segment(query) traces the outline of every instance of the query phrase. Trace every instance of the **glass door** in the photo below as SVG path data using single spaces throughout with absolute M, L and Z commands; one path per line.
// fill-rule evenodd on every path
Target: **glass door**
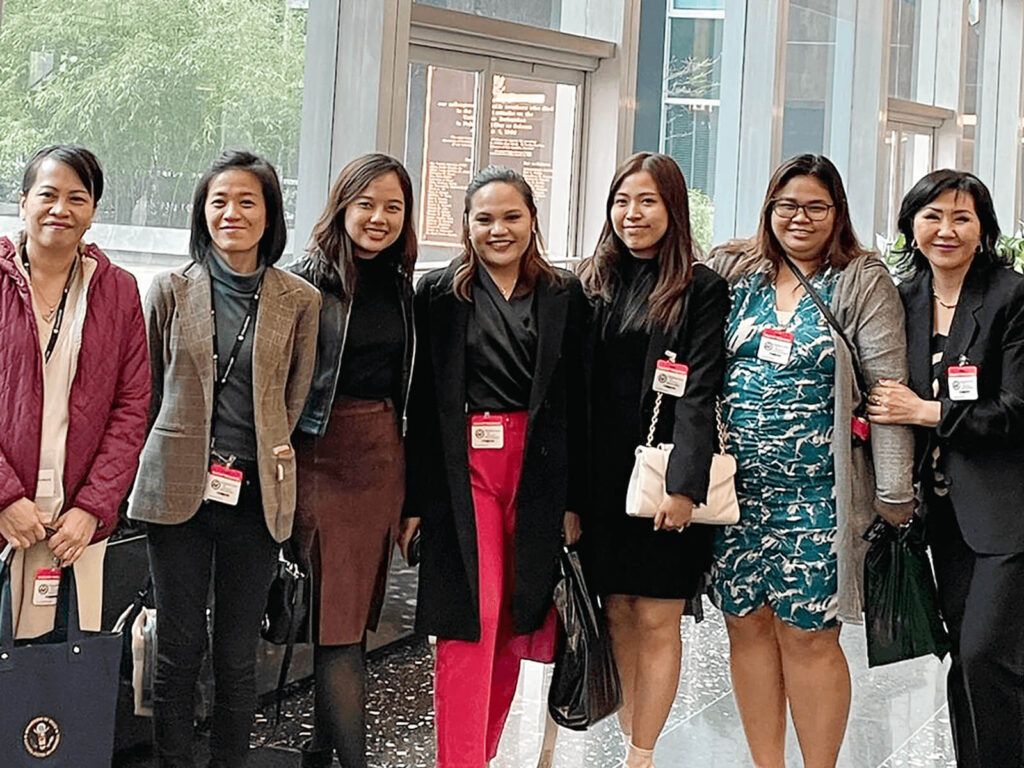
M 578 163 L 581 129 L 579 92 L 583 85 L 583 73 L 413 46 L 410 51 L 409 96 L 405 161 L 416 188 L 420 245 L 419 269 L 429 269 L 448 262 L 460 252 L 465 190 L 472 176 L 488 165 L 503 165 L 521 173 L 534 190 L 541 233 L 549 260 L 560 264 L 574 256 Z

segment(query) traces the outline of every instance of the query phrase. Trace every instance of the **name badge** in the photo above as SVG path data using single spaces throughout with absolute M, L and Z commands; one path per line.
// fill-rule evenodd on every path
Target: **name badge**
M 779 364 L 787 364 L 790 358 L 795 337 L 793 333 L 778 329 L 767 328 L 762 333 L 757 355 L 759 359 Z
M 213 463 L 208 472 L 206 485 L 203 497 L 204 501 L 214 501 L 230 506 L 235 506 L 238 502 L 244 477 L 244 473 L 240 470 L 231 468 L 222 464 Z
M 471 447 L 475 449 L 489 449 L 493 450 L 502 449 L 504 445 L 504 425 L 501 416 L 478 415 L 471 418 Z
M 56 478 L 54 469 L 41 469 L 38 473 L 36 489 L 36 499 L 45 498 L 51 498 L 56 495 Z
M 652 387 L 655 392 L 681 397 L 685 392 L 688 375 L 688 365 L 677 363 L 663 359 L 657 361 L 655 375 L 653 380 Z
M 954 401 L 972 401 L 978 399 L 977 365 L 964 365 L 962 366 L 950 366 L 947 370 L 949 398 Z
M 36 606 L 49 606 L 56 605 L 61 577 L 61 570 L 57 568 L 37 569 L 34 580 L 32 602 Z

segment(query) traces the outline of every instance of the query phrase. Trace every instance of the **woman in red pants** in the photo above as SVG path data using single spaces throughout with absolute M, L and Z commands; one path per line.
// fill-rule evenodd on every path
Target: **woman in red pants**
M 558 548 L 579 538 L 579 495 L 584 487 L 581 443 L 585 421 L 582 352 L 587 306 L 578 279 L 544 261 L 532 189 L 516 171 L 493 167 L 482 170 L 467 187 L 463 225 L 463 253 L 446 268 L 428 274 L 420 281 L 414 302 L 418 347 L 407 440 L 408 483 L 401 543 L 404 552 L 417 527 L 423 539 L 416 628 L 438 637 L 435 695 L 438 768 L 481 768 L 494 757 L 517 684 L 520 659 L 553 660 L 556 628 L 551 596 L 558 576 Z

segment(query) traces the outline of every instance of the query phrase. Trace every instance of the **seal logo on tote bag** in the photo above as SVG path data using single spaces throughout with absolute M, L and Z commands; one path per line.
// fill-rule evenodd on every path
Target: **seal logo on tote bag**
M 31 720 L 25 730 L 23 741 L 25 749 L 32 757 L 41 759 L 49 757 L 56 752 L 61 740 L 61 732 L 56 722 L 50 717 L 40 716 Z

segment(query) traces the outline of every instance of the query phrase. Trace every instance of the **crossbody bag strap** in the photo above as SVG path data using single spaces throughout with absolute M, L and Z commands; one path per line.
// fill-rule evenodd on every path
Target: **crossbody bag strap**
M 868 388 L 860 367 L 856 348 L 847 335 L 830 309 L 808 279 L 794 263 L 787 254 L 781 253 L 783 258 L 797 279 L 830 325 L 844 343 L 850 352 L 853 371 L 858 387 L 863 399 L 868 394 Z

